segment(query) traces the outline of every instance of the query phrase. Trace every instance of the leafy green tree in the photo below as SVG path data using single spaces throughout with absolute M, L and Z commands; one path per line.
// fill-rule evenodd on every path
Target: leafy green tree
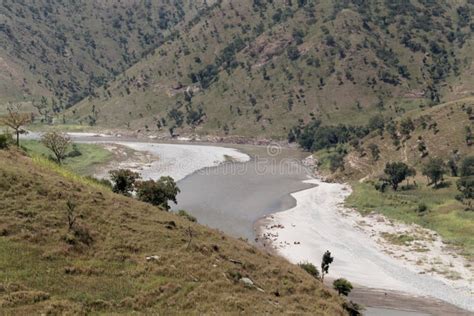
M 136 181 L 140 179 L 140 175 L 136 172 L 126 169 L 119 169 L 117 170 L 113 170 L 109 172 L 113 184 L 112 188 L 113 192 L 121 194 L 127 196 L 131 196 L 131 194 L 134 190 Z
M 333 262 L 334 258 L 335 257 L 332 257 L 330 252 L 328 249 L 324 254 L 322 258 L 321 267 L 321 281 L 324 281 L 324 277 L 328 272 L 330 264 Z
M 343 278 L 338 278 L 340 279 L 336 279 L 333 283 L 333 287 L 338 293 L 340 295 L 348 296 L 348 295 L 351 291 L 353 288 L 352 284 L 347 280 Z
M 162 208 L 167 211 L 171 208 L 168 203 L 170 200 L 177 204 L 176 196 L 180 191 L 172 177 L 166 176 L 167 177 L 162 177 L 157 181 L 151 180 L 138 182 L 136 186 L 137 188 L 137 196 L 140 201 L 146 202 Z
M 401 162 L 395 162 L 393 163 L 387 163 L 385 167 L 384 172 L 387 176 L 386 181 L 392 186 L 393 190 L 397 190 L 400 183 L 403 181 L 411 174 L 410 169 L 405 163 Z
M 440 158 L 432 158 L 423 166 L 422 173 L 422 174 L 428 177 L 434 185 L 436 187 L 438 187 L 439 182 L 443 180 L 444 175 L 446 172 L 446 168 L 444 163 L 442 159 Z

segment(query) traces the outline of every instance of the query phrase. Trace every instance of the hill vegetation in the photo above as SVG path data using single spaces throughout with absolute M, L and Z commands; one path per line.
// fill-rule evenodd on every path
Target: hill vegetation
M 352 183 L 354 191 L 347 201 L 348 205 L 357 209 L 364 214 L 376 211 L 395 219 L 410 223 L 416 223 L 436 231 L 451 245 L 458 248 L 462 254 L 472 259 L 474 255 L 474 213 L 472 209 L 473 193 L 472 170 L 474 117 L 472 113 L 474 101 L 471 97 L 461 100 L 409 112 L 398 118 L 385 117 L 379 114 L 372 117 L 369 124 L 362 128 L 366 136 L 361 138 L 350 134 L 342 137 L 338 134 L 320 134 L 316 143 L 307 134 L 316 138 L 317 134 L 301 132 L 299 140 L 303 145 L 306 141 L 314 149 L 322 167 L 330 177 L 343 179 Z M 335 142 L 322 142 L 321 139 L 335 139 Z
M 323 315 L 344 315 L 343 302 L 335 292 L 324 288 L 319 281 L 309 276 L 304 270 L 268 253 L 263 253 L 245 242 L 228 237 L 217 231 L 206 228 L 181 216 L 166 212 L 150 205 L 113 193 L 107 188 L 73 174 L 43 159 L 31 159 L 15 149 L 0 152 L 0 264 L 3 268 L 0 272 L 0 306 L 3 312 L 9 314 L 52 313 L 177 313 L 317 313 Z M 241 278 L 248 278 L 253 283 L 243 282 Z
M 395 116 L 423 105 L 428 106 L 447 100 L 468 96 L 472 70 L 471 3 L 461 1 L 455 5 L 447 1 L 404 1 L 394 5 L 392 1 L 372 2 L 326 1 L 246 1 L 220 1 L 187 24 L 179 35 L 169 37 L 164 44 L 97 92 L 92 98 L 85 99 L 70 112 L 70 121 L 152 131 L 184 130 L 190 132 L 246 135 L 264 135 L 283 138 L 292 126 L 307 122 L 314 117 L 326 124 L 365 124 L 370 113 L 384 112 L 388 116 Z
M 200 10 L 206 7 L 205 1 L 191 1 L 183 0 L 161 1 L 91 1 L 54 0 L 26 1 L 4 0 L 0 6 L 0 75 L 2 79 L 0 85 L 0 104 L 9 101 L 36 101 L 39 106 L 47 107 L 52 115 L 64 110 L 89 95 L 94 95 L 94 90 L 124 71 L 153 49 L 161 45 L 165 39 L 179 23 L 190 19 Z

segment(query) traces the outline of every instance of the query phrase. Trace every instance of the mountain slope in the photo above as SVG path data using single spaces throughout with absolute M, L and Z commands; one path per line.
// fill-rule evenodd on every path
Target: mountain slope
M 53 99 L 58 110 L 71 105 L 93 92 L 97 88 L 141 59 L 147 52 L 161 44 L 166 36 L 181 22 L 190 19 L 206 6 L 204 1 L 175 0 L 169 1 L 145 1 L 140 3 L 136 1 L 90 1 L 54 0 L 28 1 L 4 0 L 0 5 L 0 78 L 0 102 L 39 99 L 45 95 L 51 105 Z
M 341 299 L 333 292 L 323 288 L 322 284 L 309 276 L 306 272 L 282 259 L 260 251 L 253 246 L 154 207 L 113 193 L 106 189 L 79 178 L 61 169 L 53 171 L 51 163 L 40 160 L 33 160 L 16 151 L 0 151 L 0 298 L 1 313 L 12 314 L 50 313 L 54 314 L 99 313 L 147 313 L 195 313 L 218 314 L 227 313 L 274 314 L 287 313 L 329 315 L 344 315 Z M 242 277 L 249 277 L 260 290 L 238 280 Z M 68 210 L 71 218 L 77 218 L 69 229 Z
M 169 38 L 159 49 L 139 62 L 90 98 L 84 100 L 75 106 L 69 117 L 71 122 L 155 131 L 182 128 L 187 131 L 224 134 L 286 136 L 289 127 L 316 116 L 326 123 L 342 123 L 361 124 L 366 122 L 370 113 L 382 110 L 388 115 L 395 115 L 412 109 L 421 104 L 433 104 L 470 95 L 474 68 L 472 60 L 472 4 L 468 1 L 405 1 L 395 4 L 391 1 L 370 2 L 330 1 L 246 1 L 221 1 L 187 25 L 181 33 Z

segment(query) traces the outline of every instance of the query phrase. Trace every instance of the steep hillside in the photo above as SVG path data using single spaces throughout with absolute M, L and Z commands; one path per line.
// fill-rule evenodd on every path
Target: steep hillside
M 395 115 L 415 108 L 421 104 L 434 104 L 471 95 L 473 73 L 472 11 L 474 6 L 470 1 L 435 1 L 415 0 L 398 2 L 388 1 L 283 1 L 253 0 L 233 1 L 223 0 L 187 24 L 183 31 L 170 37 L 161 47 L 128 70 L 113 82 L 98 90 L 93 97 L 84 100 L 69 113 L 70 122 L 155 131 L 181 128 L 202 133 L 236 134 L 251 136 L 258 134 L 277 137 L 285 137 L 290 127 L 313 117 L 319 118 L 325 123 L 365 123 L 372 112 L 382 111 L 387 115 Z
M 418 169 L 432 157 L 439 157 L 446 161 L 453 159 L 457 161 L 470 154 L 474 153 L 473 145 L 474 139 L 474 97 L 446 103 L 430 108 L 411 112 L 399 118 L 394 121 L 395 132 L 390 132 L 387 124 L 382 134 L 377 130 L 360 140 L 358 148 L 351 148 L 346 158 L 346 174 L 355 179 L 362 178 L 375 178 L 381 174 L 387 162 L 402 161 Z M 380 157 L 376 160 L 372 157 L 370 147 L 374 143 L 380 151 Z M 414 123 L 408 130 L 408 135 L 403 133 L 403 122 L 410 122 Z
M 146 53 L 160 45 L 179 23 L 191 19 L 200 10 L 206 8 L 205 1 L 174 0 L 152 1 L 120 1 L 116 0 L 102 1 L 42 0 L 38 1 L 22 0 L 3 0 L 0 5 L 0 105 L 6 101 L 38 100 L 43 96 L 48 97 L 49 106 L 58 111 L 77 102 L 92 93 L 97 88 L 141 59 Z
M 338 149 L 322 149 L 316 153 L 325 168 L 334 164 L 336 172 L 327 175 L 352 183 L 353 192 L 346 202 L 348 206 L 355 208 L 365 215 L 375 212 L 384 214 L 390 218 L 411 224 L 415 223 L 438 232 L 447 244 L 472 261 L 474 257 L 474 212 L 468 208 L 469 200 L 461 201 L 457 184 L 460 179 L 460 169 L 465 158 L 474 155 L 474 113 L 474 98 L 470 97 L 457 101 L 449 102 L 430 108 L 413 111 L 393 120 L 386 118 L 385 124 L 375 124 L 376 128 L 368 136 L 339 145 Z M 402 162 L 415 170 L 417 174 L 408 176 L 396 191 L 388 185 L 384 190 L 380 186 L 386 176 L 384 172 L 387 163 Z M 423 173 L 424 168 L 432 158 L 440 158 L 445 170 L 442 182 L 438 187 Z M 337 157 L 341 157 L 341 152 L 344 157 L 340 164 Z
M 323 288 L 321 283 L 311 278 L 306 272 L 282 259 L 260 251 L 245 242 L 236 240 L 175 215 L 125 197 L 114 194 L 106 189 L 73 175 L 42 160 L 33 160 L 16 151 L 0 151 L 0 308 L 3 314 L 9 314 L 144 313 L 148 314 L 165 313 L 219 314 L 228 313 L 261 314 L 294 313 L 298 314 L 343 315 L 342 302 L 334 292 Z M 249 277 L 255 285 L 244 285 L 242 277 Z

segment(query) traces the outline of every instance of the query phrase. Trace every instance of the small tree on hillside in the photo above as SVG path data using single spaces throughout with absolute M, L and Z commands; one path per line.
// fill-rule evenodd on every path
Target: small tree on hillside
M 444 163 L 442 159 L 440 158 L 431 158 L 423 167 L 422 174 L 426 176 L 430 179 L 432 184 L 436 187 L 438 187 L 439 183 L 442 182 L 444 175 L 446 172 L 446 168 Z
M 332 263 L 334 259 L 331 255 L 330 251 L 326 251 L 323 256 L 322 258 L 321 267 L 321 281 L 324 281 L 324 277 L 328 272 L 330 264 Z
M 134 189 L 136 180 L 140 179 L 140 175 L 137 173 L 127 169 L 119 169 L 117 170 L 113 170 L 109 172 L 113 186 L 112 188 L 113 192 L 121 194 L 126 196 L 130 196 Z
M 168 202 L 172 201 L 177 204 L 176 196 L 180 191 L 172 177 L 166 176 L 168 177 L 161 177 L 158 181 L 150 180 L 137 183 L 137 196 L 139 200 L 158 206 L 166 210 L 170 209 Z
M 338 292 L 339 295 L 349 296 L 348 295 L 351 291 L 353 288 L 352 284 L 347 280 L 343 278 L 338 278 L 340 279 L 336 279 L 333 283 L 333 285 L 334 289 Z
M 56 132 L 50 132 L 45 134 L 41 137 L 41 141 L 43 145 L 52 151 L 55 157 L 56 163 L 61 164 L 66 155 L 67 150 L 72 140 L 65 134 L 60 133 Z
M 472 176 L 474 176 L 474 156 L 468 156 L 464 158 L 461 163 L 460 173 L 461 177 Z
M 387 163 L 384 172 L 386 175 L 386 181 L 392 186 L 393 190 L 397 190 L 400 183 L 408 177 L 411 173 L 410 169 L 405 163 L 401 162 L 396 162 L 392 163 Z
M 2 123 L 13 129 L 16 135 L 16 144 L 19 148 L 19 135 L 27 132 L 24 128 L 25 125 L 31 122 L 31 115 L 26 113 L 21 113 L 20 105 L 9 105 L 7 109 L 8 113 L 5 117 L 2 118 L 1 123 Z
M 371 153 L 373 160 L 376 161 L 380 158 L 380 150 L 377 144 L 371 143 L 368 147 Z

